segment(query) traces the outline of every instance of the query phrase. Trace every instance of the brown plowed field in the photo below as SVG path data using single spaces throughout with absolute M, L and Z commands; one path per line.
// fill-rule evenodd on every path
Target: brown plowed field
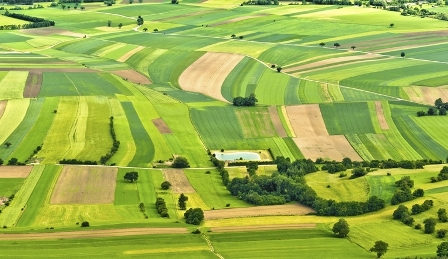
M 34 166 L 0 166 L 0 178 L 24 178 L 28 177 L 33 167 Z
M 133 83 L 142 84 L 151 84 L 151 81 L 147 78 L 139 73 L 131 69 L 127 70 L 121 70 L 111 71 L 111 73 L 112 73 L 123 78 L 124 78 Z
M 209 25 L 210 26 L 212 27 L 217 26 L 233 23 L 240 21 L 249 19 L 254 18 L 256 18 L 261 16 L 263 15 L 247 15 L 249 16 L 244 16 L 235 18 L 225 21 Z
M 40 233 L 26 234 L 0 234 L 0 240 L 30 240 L 53 239 L 63 239 L 86 238 L 113 237 L 118 236 L 150 235 L 153 234 L 183 234 L 188 233 L 187 228 L 131 228 L 127 229 L 122 229 L 100 230 L 79 231 L 67 232 Z
M 130 51 L 119 58 L 118 59 L 117 61 L 121 62 L 125 62 L 128 59 L 133 55 L 143 49 L 145 48 L 141 46 L 138 46 L 138 47 L 134 49 L 131 51 Z
M 232 218 L 244 217 L 265 216 L 292 215 L 304 215 L 315 212 L 312 208 L 303 205 L 297 204 L 288 204 L 284 205 L 258 206 L 257 207 L 241 208 L 214 210 L 204 211 L 205 220 Z
M 3 114 L 7 104 L 7 100 L 3 100 L 1 101 L 0 102 L 0 118 L 1 118 Z
M 188 67 L 181 75 L 179 79 L 179 83 L 182 89 L 187 91 L 198 92 L 224 102 L 229 102 L 221 95 L 221 86 L 228 75 L 243 58 L 244 56 L 235 54 L 221 53 L 216 53 L 208 52 L 201 57 Z
M 211 228 L 212 232 L 245 232 L 256 231 L 277 230 L 299 229 L 307 229 L 316 228 L 317 225 L 312 223 L 304 223 L 302 224 L 293 224 L 271 225 L 264 225 L 244 226 L 222 227 L 215 227 Z
M 415 102 L 422 103 L 430 105 L 434 105 L 434 101 L 440 97 L 443 101 L 448 100 L 448 88 L 447 86 L 435 87 L 428 87 L 412 86 L 410 87 L 404 87 L 405 92 L 409 96 L 410 100 Z
M 24 98 L 34 98 L 38 96 L 42 83 L 43 79 L 42 72 L 30 72 L 27 79 L 26 84 L 23 95 Z
M 189 182 L 187 177 L 182 169 L 172 169 L 166 168 L 168 169 L 163 169 L 163 173 L 165 180 L 171 183 L 171 189 L 172 189 L 174 193 L 195 193 L 195 189 L 193 188 Z
M 114 198 L 116 182 L 117 168 L 90 166 L 65 166 L 55 186 L 52 194 L 50 204 L 105 204 L 114 202 Z
M 48 36 L 62 33 L 67 31 L 65 30 L 53 27 L 43 27 L 41 28 L 37 28 L 21 30 L 20 32 L 23 33 L 35 35 L 44 36 Z
M 280 119 L 279 115 L 275 106 L 270 106 L 268 109 L 271 120 L 274 126 L 279 137 L 287 137 L 287 134 Z
M 286 110 L 290 121 L 296 136 L 293 140 L 299 148 L 304 156 L 313 160 L 320 158 L 342 161 L 343 158 L 348 157 L 355 161 L 362 161 L 361 157 L 356 152 L 347 140 L 343 135 L 338 135 L 330 136 L 327 130 L 318 104 L 312 105 L 287 106 Z
M 375 101 L 375 107 L 377 116 L 380 126 L 382 130 L 388 130 L 389 128 L 389 127 L 387 123 L 386 119 L 383 112 L 382 105 L 380 101 Z
M 171 130 L 162 118 L 157 118 L 159 119 L 154 119 L 152 120 L 153 124 L 154 124 L 161 134 L 169 134 L 173 132 Z

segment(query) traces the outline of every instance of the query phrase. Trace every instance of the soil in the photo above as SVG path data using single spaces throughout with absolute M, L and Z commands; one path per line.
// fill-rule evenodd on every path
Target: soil
M 280 119 L 279 115 L 277 111 L 276 106 L 270 106 L 268 109 L 271 120 L 274 126 L 279 137 L 284 138 L 282 137 L 287 137 L 287 134 Z
M 0 102 L 0 118 L 1 118 L 5 110 L 7 104 L 7 100 L 3 100 L 1 101 Z
M 389 127 L 387 123 L 386 119 L 383 112 L 382 105 L 380 101 L 375 101 L 375 107 L 377 116 L 380 126 L 382 130 L 388 130 L 389 128 Z
M 65 30 L 53 27 L 43 27 L 41 28 L 37 28 L 21 30 L 20 32 L 22 33 L 35 35 L 42 36 L 50 36 L 55 34 L 59 34 L 67 31 Z
M 131 51 L 130 51 L 119 58 L 116 60 L 120 62 L 124 62 L 128 59 L 133 55 L 140 51 L 141 50 L 145 48 L 141 46 L 139 46 L 136 48 Z
M 154 119 L 152 120 L 153 124 L 154 124 L 161 134 L 168 134 L 172 133 L 171 129 L 168 126 L 164 121 L 162 118 L 157 118 L 159 119 Z
M 198 92 L 224 102 L 229 102 L 221 95 L 221 86 L 228 75 L 243 58 L 245 56 L 225 53 L 216 53 L 208 52 L 188 67 L 181 75 L 179 79 L 179 83 L 182 89 L 187 91 Z
M 335 135 L 331 136 L 318 136 L 298 137 L 293 139 L 296 144 L 304 156 L 305 157 L 314 160 L 318 158 L 328 159 L 331 160 L 342 161 L 343 158 L 348 157 L 354 161 L 362 161 L 362 159 L 356 152 L 347 140 L 344 135 Z
M 184 194 L 189 193 L 194 193 L 196 192 L 189 182 L 187 177 L 182 169 L 178 169 L 168 168 L 167 169 L 163 169 L 163 173 L 165 180 L 171 183 L 171 188 L 173 192 L 177 194 L 184 193 Z
M 109 204 L 114 202 L 115 189 L 116 183 L 117 168 L 86 166 L 65 166 L 55 186 L 52 194 L 50 204 Z
M 148 235 L 155 234 L 183 234 L 188 233 L 187 228 L 129 228 L 127 229 L 121 229 L 99 230 L 74 231 L 72 232 L 56 232 L 44 233 L 22 234 L 0 234 L 0 240 L 30 240 L 53 239 L 63 239 L 86 238 L 92 238 L 122 236 Z
M 121 70 L 111 71 L 111 73 L 112 73 L 123 78 L 128 81 L 139 84 L 151 84 L 152 82 L 147 78 L 141 74 L 133 70 L 129 69 L 130 70 Z
M 428 87 L 412 86 L 410 87 L 404 87 L 404 89 L 406 93 L 410 99 L 412 101 L 429 105 L 434 105 L 434 100 L 439 99 L 437 98 L 442 98 L 442 100 L 447 100 L 448 98 L 448 88 L 447 86 L 435 87 Z
M 33 167 L 34 166 L 0 166 L 0 178 L 27 178 L 30 173 Z
M 43 79 L 42 72 L 30 72 L 27 79 L 26 84 L 23 95 L 24 98 L 34 98 L 38 96 L 42 83 Z
M 245 232 L 256 231 L 277 230 L 299 229 L 310 229 L 315 228 L 318 226 L 316 224 L 310 223 L 304 223 L 302 224 L 294 224 L 272 225 L 263 225 L 247 226 L 243 226 L 221 227 L 215 227 L 211 228 L 212 232 Z
M 329 136 L 318 104 L 313 104 L 309 105 L 286 106 L 286 110 L 292 126 L 296 136 Z
M 230 209 L 214 210 L 204 211 L 205 220 L 220 219 L 228 218 L 247 217 L 261 216 L 286 215 L 304 215 L 315 212 L 312 208 L 299 204 L 287 204 L 285 205 L 260 206 L 245 208 L 236 208 Z

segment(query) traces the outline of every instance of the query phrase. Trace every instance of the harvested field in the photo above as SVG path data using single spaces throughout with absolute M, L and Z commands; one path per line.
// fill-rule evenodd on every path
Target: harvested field
M 85 238 L 114 237 L 121 236 L 147 235 L 156 234 L 183 234 L 188 233 L 187 228 L 130 228 L 126 229 L 121 229 L 99 230 L 80 231 L 62 232 L 44 233 L 22 234 L 0 234 L 0 240 L 31 240 L 54 239 L 62 239 Z
M 343 135 L 336 135 L 330 136 L 326 128 L 319 106 L 320 105 L 311 105 L 287 106 L 286 110 L 296 137 L 293 139 L 306 159 L 307 158 L 314 160 L 320 158 L 342 161 L 343 158 L 348 157 L 355 161 L 362 161 L 361 157 L 356 152 L 347 140 Z
M 0 169 L 0 178 L 27 178 L 30 173 L 33 167 L 34 166 L 1 166 Z
M 343 62 L 370 59 L 381 57 L 382 56 L 377 54 L 371 53 L 355 56 L 347 56 L 343 57 L 331 58 L 311 63 L 299 66 L 291 67 L 283 70 L 286 72 L 297 71 L 308 70 L 314 68 Z
M 0 102 L 0 118 L 1 118 L 5 110 L 7 104 L 7 100 L 3 100 L 1 101 Z
M 36 72 L 30 72 L 27 79 L 26 84 L 23 95 L 24 98 L 34 98 L 38 96 L 42 84 L 43 78 L 42 73 L 43 72 L 40 71 Z
M 195 190 L 191 185 L 183 170 L 181 169 L 163 169 L 163 173 L 165 180 L 171 183 L 171 189 L 172 189 L 174 193 L 195 193 Z
M 299 148 L 305 158 L 315 160 L 318 158 L 322 158 L 331 160 L 342 161 L 343 158 L 348 157 L 355 161 L 362 161 L 362 159 L 356 152 L 347 140 L 344 135 L 335 135 L 331 136 L 319 136 L 299 137 L 293 139 L 296 144 Z
M 65 30 L 53 27 L 44 27 L 42 28 L 37 28 L 21 30 L 20 32 L 22 33 L 35 35 L 42 36 L 47 36 L 63 33 L 68 31 L 66 30 Z
M 313 223 L 304 223 L 302 224 L 292 224 L 270 225 L 265 225 L 243 226 L 221 227 L 215 227 L 211 228 L 212 232 L 244 232 L 257 231 L 278 230 L 299 229 L 307 229 L 316 228 L 317 225 Z
M 113 203 L 116 183 L 117 168 L 88 166 L 65 166 L 56 184 L 52 194 L 50 204 L 100 204 Z
M 124 78 L 133 83 L 142 84 L 151 84 L 151 81 L 147 78 L 139 73 L 133 70 L 129 69 L 130 70 L 121 70 L 111 71 L 111 73 L 112 73 L 123 78 Z
M 145 48 L 141 46 L 140 46 L 136 48 L 131 51 L 130 51 L 119 58 L 118 59 L 117 61 L 121 62 L 125 62 L 128 59 L 133 55 L 140 51 L 141 50 Z
M 284 138 L 282 137 L 287 137 L 287 134 L 280 119 L 279 115 L 275 106 L 270 106 L 268 109 L 271 120 L 274 126 L 279 137 Z
M 187 68 L 181 75 L 179 79 L 179 84 L 183 90 L 202 93 L 216 99 L 225 102 L 229 102 L 221 95 L 221 86 L 228 75 L 242 59 L 245 56 L 234 54 L 208 52 Z
M 70 31 L 65 31 L 58 33 L 59 35 L 68 36 L 80 38 L 82 38 L 86 36 L 86 34 L 72 32 Z
M 376 113 L 380 126 L 382 130 L 388 130 L 389 128 L 388 124 L 387 123 L 386 119 L 383 112 L 382 105 L 380 101 L 375 101 L 375 105 Z
M 296 136 L 300 137 L 316 136 L 327 136 L 329 135 L 327 130 L 318 104 L 313 104 L 311 105 L 287 106 L 286 108 L 287 114 L 292 126 Z
M 161 134 L 169 134 L 173 132 L 171 130 L 162 118 L 157 118 L 159 119 L 153 119 L 152 121 Z
M 312 208 L 299 204 L 287 204 L 285 205 L 281 205 L 261 206 L 246 208 L 238 208 L 230 209 L 214 210 L 204 211 L 205 220 L 219 219 L 230 218 L 244 217 L 265 216 L 293 215 L 305 215 L 309 213 L 315 212 Z
M 240 21 L 249 19 L 254 18 L 256 18 L 261 16 L 263 15 L 247 15 L 249 16 L 244 16 L 235 18 L 225 21 L 209 25 L 209 26 L 213 27 L 227 24 L 234 23 Z
M 415 86 L 411 86 L 409 87 L 405 87 L 403 88 L 410 99 L 412 101 L 425 104 L 432 105 L 434 104 L 434 100 L 440 98 L 443 100 L 448 100 L 448 88 L 447 86 L 437 87 L 427 87 Z
M 37 73 L 38 72 L 98 72 L 98 71 L 86 68 L 28 68 L 24 67 L 18 68 L 4 68 L 0 67 L 0 71 L 29 71 L 30 73 L 33 72 Z

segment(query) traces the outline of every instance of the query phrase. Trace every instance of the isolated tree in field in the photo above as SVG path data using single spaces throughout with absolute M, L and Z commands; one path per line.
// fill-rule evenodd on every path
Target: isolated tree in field
M 158 29 L 154 29 L 153 32 L 158 32 Z
M 199 225 L 204 218 L 204 214 L 201 208 L 191 208 L 185 212 L 184 215 L 187 224 L 190 224 Z
M 438 219 L 442 222 L 448 222 L 448 218 L 447 214 L 446 209 L 442 208 L 440 208 L 437 213 L 438 215 Z
M 433 218 L 428 218 L 423 221 L 424 225 L 424 233 L 429 234 L 430 234 L 434 233 L 436 224 L 437 224 L 435 219 Z
M 78 7 L 76 6 L 74 6 L 75 11 Z
M 391 29 L 394 25 L 394 23 L 390 23 L 389 27 L 390 26 Z
M 146 32 L 147 32 L 148 28 L 144 28 L 143 31 Z
M 437 230 L 437 237 L 439 238 L 443 238 L 445 237 L 447 232 L 448 232 L 448 230 L 444 229 L 441 229 Z
M 277 67 L 276 69 L 278 73 L 280 73 L 282 69 L 282 67 Z
M 70 9 L 71 7 L 72 6 L 67 6 L 67 9 Z
M 350 231 L 349 225 L 347 221 L 344 219 L 339 219 L 339 221 L 333 225 L 332 231 L 339 237 L 343 238 L 347 237 L 347 236 Z
M 233 39 L 237 36 L 234 34 L 232 34 L 231 37 Z
M 186 168 L 190 167 L 188 160 L 184 157 L 179 156 L 175 158 L 172 165 L 173 168 Z
M 171 186 L 171 183 L 167 181 L 165 181 L 161 184 L 161 188 L 164 190 L 168 190 Z
M 126 172 L 126 174 L 124 176 L 124 180 L 131 181 L 129 182 L 134 182 L 138 180 L 138 172 L 133 171 L 131 172 Z
M 441 244 L 437 246 L 437 252 L 436 252 L 438 257 L 443 258 L 448 257 L 448 242 L 442 242 Z
M 403 57 L 405 57 L 405 53 L 403 52 L 401 52 L 400 56 Z
M 88 221 L 85 221 L 81 223 L 81 227 L 89 227 L 90 225 Z
M 351 49 L 354 51 L 356 47 L 357 46 L 351 46 Z
M 324 42 L 320 42 L 322 43 L 318 43 L 320 44 L 318 45 L 322 47 L 326 45 L 325 44 Z
M 5 142 L 4 144 L 8 149 L 12 144 L 10 142 Z
M 124 25 L 121 23 L 118 24 L 119 29 L 122 29 L 120 28 Z
M 383 241 L 379 240 L 380 241 L 376 241 L 374 245 L 369 251 L 372 252 L 376 252 L 377 254 L 377 258 L 379 258 L 387 252 L 388 247 L 388 243 L 387 243 Z
M 340 48 L 340 44 L 338 43 L 334 43 L 334 47 L 338 48 L 339 46 Z
M 83 6 L 80 7 L 81 10 L 85 10 L 85 7 Z
M 244 37 L 243 36 L 239 36 L 239 39 L 243 39 Z
M 112 22 L 111 20 L 108 20 L 107 24 L 109 28 L 111 26 Z
M 62 5 L 62 9 L 65 10 L 66 6 L 67 5 Z
M 137 25 L 140 25 L 138 26 L 143 25 L 144 21 L 144 19 L 139 15 L 137 19 Z
M 181 194 L 178 199 L 178 205 L 181 210 L 186 210 L 186 202 L 188 201 L 188 197 L 186 196 L 182 193 Z

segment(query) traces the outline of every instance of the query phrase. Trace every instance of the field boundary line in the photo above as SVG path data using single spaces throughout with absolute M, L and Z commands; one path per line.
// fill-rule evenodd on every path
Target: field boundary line
M 224 259 L 224 257 L 220 255 L 220 254 L 216 252 L 211 242 L 205 234 L 202 234 L 202 236 L 206 241 L 209 247 L 211 252 L 221 259 Z

